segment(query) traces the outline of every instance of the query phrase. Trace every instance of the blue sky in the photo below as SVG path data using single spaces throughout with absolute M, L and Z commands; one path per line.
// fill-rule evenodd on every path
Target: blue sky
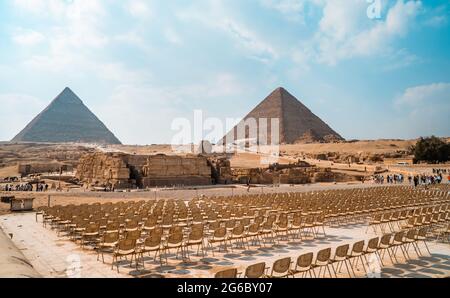
M 125 144 L 169 143 L 176 131 L 171 130 L 171 122 L 178 117 L 193 118 L 193 109 L 202 109 L 204 117 L 233 118 L 238 119 L 246 114 L 276 87 L 283 86 L 343 136 L 348 139 L 411 138 L 427 135 L 450 136 L 450 1 L 380 0 L 380 19 L 369 19 L 367 10 L 371 4 L 366 0 L 198 0 L 194 1 L 118 0 L 6 0 L 0 2 L 0 117 L 1 121 L 0 140 L 11 139 L 66 86 L 71 87 L 85 103 Z

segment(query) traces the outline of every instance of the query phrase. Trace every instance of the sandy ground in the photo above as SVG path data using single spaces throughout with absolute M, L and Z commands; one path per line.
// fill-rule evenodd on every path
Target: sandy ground
M 18 172 L 18 167 L 16 166 L 7 166 L 9 167 L 0 168 L 0 179 L 7 177 L 19 177 L 20 175 Z
M 324 153 L 328 152 L 349 153 L 357 154 L 362 152 L 369 153 L 392 153 L 401 150 L 407 150 L 410 146 L 415 144 L 417 140 L 374 140 L 372 141 L 362 141 L 339 143 L 329 143 L 305 144 L 287 145 L 281 146 L 281 151 L 287 152 L 285 154 L 291 155 L 302 152 L 307 153 Z
M 79 245 L 69 240 L 63 235 L 58 237 L 56 232 L 42 226 L 40 217 L 36 217 L 34 213 L 17 213 L 0 216 L 0 227 L 8 234 L 12 234 L 14 243 L 24 254 L 38 272 L 45 277 L 132 277 L 155 278 L 160 277 L 173 278 L 196 277 L 213 277 L 216 272 L 230 268 L 238 268 L 239 272 L 244 272 L 247 266 L 261 262 L 265 262 L 270 268 L 275 260 L 286 257 L 290 257 L 294 263 L 298 256 L 312 251 L 315 255 L 319 250 L 331 247 L 334 255 L 335 248 L 346 243 L 351 245 L 360 240 L 368 240 L 381 234 L 380 230 L 367 228 L 367 223 L 351 223 L 347 225 L 338 227 L 325 226 L 326 235 L 320 234 L 318 238 L 314 239 L 307 237 L 301 240 L 292 238 L 282 239 L 275 245 L 271 244 L 261 247 L 251 245 L 245 248 L 236 248 L 219 251 L 216 245 L 214 255 L 210 249 L 205 257 L 196 255 L 196 246 L 190 249 L 190 260 L 183 261 L 176 257 L 175 251 L 167 252 L 167 263 L 164 252 L 162 258 L 164 264 L 153 260 L 153 255 L 144 256 L 145 267 L 130 267 L 130 263 L 125 261 L 119 263 L 120 273 L 111 269 L 111 255 L 105 254 L 105 264 L 97 260 L 97 254 L 89 249 L 81 250 Z M 375 257 L 368 256 L 369 277 L 380 278 L 401 278 L 450 277 L 450 244 L 431 240 L 428 245 L 432 255 L 428 254 L 423 244 L 420 244 L 421 255 L 417 255 L 411 247 L 409 253 L 410 259 L 406 260 L 399 251 L 396 255 L 397 259 L 394 263 L 390 261 L 387 254 L 382 258 L 385 266 L 381 267 Z M 366 277 L 360 262 L 356 267 L 355 271 L 356 277 Z M 344 266 L 341 272 L 336 273 L 338 277 L 349 277 Z M 88 198 L 77 197 L 80 203 L 85 202 Z M 347 187 L 341 184 L 340 188 Z M 67 197 L 60 200 L 71 199 Z

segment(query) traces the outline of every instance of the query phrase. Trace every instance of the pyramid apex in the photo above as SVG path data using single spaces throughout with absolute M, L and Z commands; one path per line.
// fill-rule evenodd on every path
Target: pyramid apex
M 63 93 L 68 93 L 75 94 L 71 88 L 69 87 L 65 87 L 62 92 Z
M 69 87 L 65 87 L 61 93 L 55 98 L 53 102 L 74 103 L 82 103 L 82 101 Z
M 286 94 L 290 94 L 284 87 L 280 86 L 281 87 L 277 87 L 272 93 L 277 93 L 281 95 Z

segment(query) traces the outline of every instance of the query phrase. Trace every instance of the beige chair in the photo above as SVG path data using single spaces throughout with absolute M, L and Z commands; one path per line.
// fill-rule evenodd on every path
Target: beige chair
M 191 232 L 189 234 L 187 239 L 183 244 L 183 245 L 186 249 L 186 251 L 188 259 L 190 259 L 189 248 L 189 247 L 193 246 L 197 246 L 197 255 L 198 257 L 200 248 L 202 252 L 202 256 L 205 257 L 205 251 L 203 233 L 203 225 L 201 225 L 201 228 L 193 228 Z
M 391 244 L 392 234 L 386 234 L 381 237 L 378 247 L 378 251 L 380 252 L 380 259 L 382 263 L 383 266 L 384 264 L 383 259 L 384 261 L 385 252 L 387 252 L 390 258 L 392 264 L 394 264 L 394 260 L 391 254 L 390 247 L 391 249 Z M 382 251 L 382 255 L 381 253 Z
M 426 249 L 431 256 L 431 253 L 426 242 L 428 238 L 427 237 L 427 232 L 428 228 L 427 227 L 423 227 L 421 228 L 420 228 L 416 236 L 416 239 L 417 243 L 422 242 L 426 248 Z
M 154 252 L 155 253 L 154 258 L 153 258 L 155 262 L 158 254 L 159 253 L 160 264 L 162 265 L 162 261 L 160 252 L 161 248 L 161 234 L 157 233 L 150 233 L 149 237 L 146 238 L 141 247 L 138 248 L 136 252 L 140 257 L 140 259 L 142 262 L 142 266 L 145 268 L 144 254 L 148 253 L 149 255 Z
M 138 222 L 135 220 L 131 220 L 125 223 L 125 227 L 124 231 L 126 232 L 130 232 L 138 230 L 139 226 L 138 228 Z
M 245 278 L 253 278 L 251 279 L 262 278 L 267 277 L 266 272 L 266 263 L 264 262 L 256 264 L 247 267 L 245 273 Z
M 407 252 L 405 252 L 404 247 L 404 246 L 406 243 L 405 239 L 404 241 L 405 233 L 404 231 L 401 231 L 394 234 L 393 240 L 391 244 L 393 251 L 394 258 L 395 258 L 398 263 L 397 257 L 396 257 L 399 247 L 406 261 L 409 259 L 409 256 Z
M 120 233 L 117 232 L 113 233 L 105 233 L 102 237 L 101 241 L 98 243 L 97 248 L 97 262 L 99 259 L 100 253 L 102 257 L 102 261 L 104 264 L 104 252 L 105 250 L 109 251 L 113 253 L 119 241 L 119 234 Z
M 419 232 L 415 229 L 411 229 L 406 233 L 404 241 L 405 241 L 405 248 L 408 253 L 410 247 L 411 245 L 414 249 L 418 257 L 422 256 L 421 255 L 421 253 L 417 243 L 416 237 L 418 233 Z
M 295 216 L 293 220 L 290 227 L 289 228 L 290 231 L 292 231 L 292 235 L 293 239 L 298 238 L 302 238 L 301 232 L 302 226 L 302 217 L 298 216 Z
M 260 231 L 260 235 L 262 236 L 264 245 L 267 241 L 265 240 L 270 237 L 272 243 L 276 242 L 275 241 L 273 226 L 273 222 L 269 221 L 265 221 L 267 222 L 263 223 L 262 227 Z
M 157 223 L 157 217 L 153 216 L 149 216 L 151 217 L 148 217 L 144 224 L 143 229 L 146 233 L 150 232 L 151 231 L 156 227 Z
M 301 274 L 303 278 L 306 278 L 308 273 L 311 278 L 316 277 L 315 273 L 312 266 L 314 254 L 312 253 L 308 253 L 300 256 L 298 258 L 294 269 L 290 271 L 290 276 L 291 274 L 294 278 L 297 274 Z
M 125 238 L 128 239 L 132 239 L 136 240 L 138 244 L 140 243 L 141 233 L 141 231 L 139 230 L 133 230 L 131 231 L 125 232 Z
M 236 279 L 238 276 L 238 270 L 234 268 L 233 269 L 229 269 L 217 272 L 215 275 L 215 278 L 226 279 Z
M 330 268 L 329 269 L 331 254 L 331 248 L 325 248 L 327 249 L 320 250 L 317 254 L 316 260 L 312 266 L 314 269 L 319 268 L 319 272 L 317 276 L 318 276 L 320 279 L 321 275 L 322 268 L 325 268 L 323 273 L 323 277 L 325 277 L 326 273 L 327 269 L 328 270 L 329 276 L 333 278 Z
M 227 239 L 230 243 L 230 247 L 233 252 L 233 240 L 236 244 L 236 247 L 239 248 L 245 248 L 245 244 L 243 240 L 244 238 L 244 225 L 241 224 L 237 226 L 233 228 L 233 229 L 227 238 Z
M 179 252 L 181 252 L 182 259 L 184 262 L 185 258 L 183 243 L 183 234 L 179 232 L 178 233 L 170 234 L 165 243 L 163 247 L 166 262 L 168 265 L 168 258 L 167 256 L 171 249 L 176 249 L 176 258 L 178 259 Z
M 209 239 L 208 240 L 208 245 L 211 249 L 213 253 L 213 257 L 214 255 L 214 249 L 213 245 L 216 243 L 218 243 L 219 247 L 219 252 L 220 250 L 220 244 L 223 244 L 224 246 L 224 250 L 227 251 L 227 229 L 224 227 L 220 227 L 215 230 L 213 236 Z
M 280 259 L 274 262 L 271 272 L 268 276 L 270 278 L 285 278 L 289 276 L 290 274 L 291 260 L 290 256 L 286 258 Z
M 255 245 L 258 243 L 260 247 L 261 246 L 260 235 L 260 224 L 258 223 L 254 223 L 250 225 L 245 236 L 246 239 L 248 243 L 249 246 L 251 244 Z
M 316 237 L 316 235 L 314 227 L 314 215 L 308 215 L 307 217 L 306 215 L 304 222 L 303 220 L 302 227 L 303 233 L 307 238 L 310 234 L 314 240 Z
M 81 243 L 81 248 L 83 249 L 86 243 L 92 243 L 97 244 L 100 240 L 100 228 L 99 224 L 94 223 L 92 224 L 87 224 L 86 229 L 82 232 Z
M 342 245 L 336 248 L 335 254 L 333 258 L 330 259 L 331 266 L 335 275 L 336 279 L 338 277 L 337 273 L 341 273 L 342 265 L 345 264 L 347 271 L 348 275 L 351 277 L 352 275 L 349 268 L 348 262 L 350 245 L 346 244 L 347 245 Z M 335 269 L 333 264 L 337 264 L 337 268 Z
M 367 255 L 375 254 L 376 257 L 378 262 L 381 268 L 383 265 L 380 254 L 379 253 L 379 245 L 380 239 L 379 237 L 375 237 L 375 238 L 370 239 L 366 248 L 363 253 L 363 254 L 367 264 L 368 262 Z
M 354 269 L 358 268 L 358 263 L 361 262 L 365 274 L 367 274 L 367 271 L 366 266 L 364 263 L 364 258 L 363 260 L 365 241 L 363 240 L 357 242 L 353 244 L 352 249 L 350 253 L 348 258 L 350 261 L 350 266 L 351 264 L 352 271 L 356 278 L 356 275 Z M 351 260 L 354 260 L 352 264 Z
M 119 233 L 120 229 L 120 225 L 119 222 L 115 221 L 112 222 L 108 223 L 107 223 L 105 231 L 105 233 Z
M 119 274 L 119 268 L 118 259 L 122 259 L 124 256 L 126 260 L 128 256 L 131 256 L 130 264 L 130 268 L 132 266 L 133 258 L 135 257 L 136 253 L 136 240 L 134 239 L 126 239 L 119 241 L 119 242 L 113 254 L 113 259 L 111 268 L 112 270 L 115 263 L 117 267 L 117 271 Z M 136 263 L 136 269 L 137 267 L 137 261 Z
M 279 237 L 279 236 L 284 234 L 284 239 L 287 239 L 288 235 L 288 219 L 286 218 L 281 219 L 283 220 L 278 221 L 275 225 L 275 233 L 277 236 L 277 241 Z

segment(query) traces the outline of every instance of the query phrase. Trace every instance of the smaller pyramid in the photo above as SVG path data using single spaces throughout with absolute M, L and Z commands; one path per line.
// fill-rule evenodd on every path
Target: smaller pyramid
M 271 143 L 271 122 L 268 120 L 267 127 L 261 128 L 258 121 L 261 119 L 279 119 L 279 144 L 313 143 L 311 142 L 333 142 L 345 140 L 341 136 L 317 116 L 284 88 L 280 87 L 275 90 L 268 96 L 255 108 L 235 127 L 222 139 L 221 143 L 225 144 L 231 140 L 235 141 L 239 140 L 238 129 L 245 121 L 252 118 L 257 121 L 258 144 L 260 136 L 265 136 L 264 139 Z M 245 139 L 249 139 L 248 130 L 246 127 Z
M 105 144 L 122 144 L 109 129 L 86 107 L 82 101 L 71 89 L 67 87 L 39 114 L 16 136 L 10 142 L 40 142 L 59 143 L 76 142 Z

